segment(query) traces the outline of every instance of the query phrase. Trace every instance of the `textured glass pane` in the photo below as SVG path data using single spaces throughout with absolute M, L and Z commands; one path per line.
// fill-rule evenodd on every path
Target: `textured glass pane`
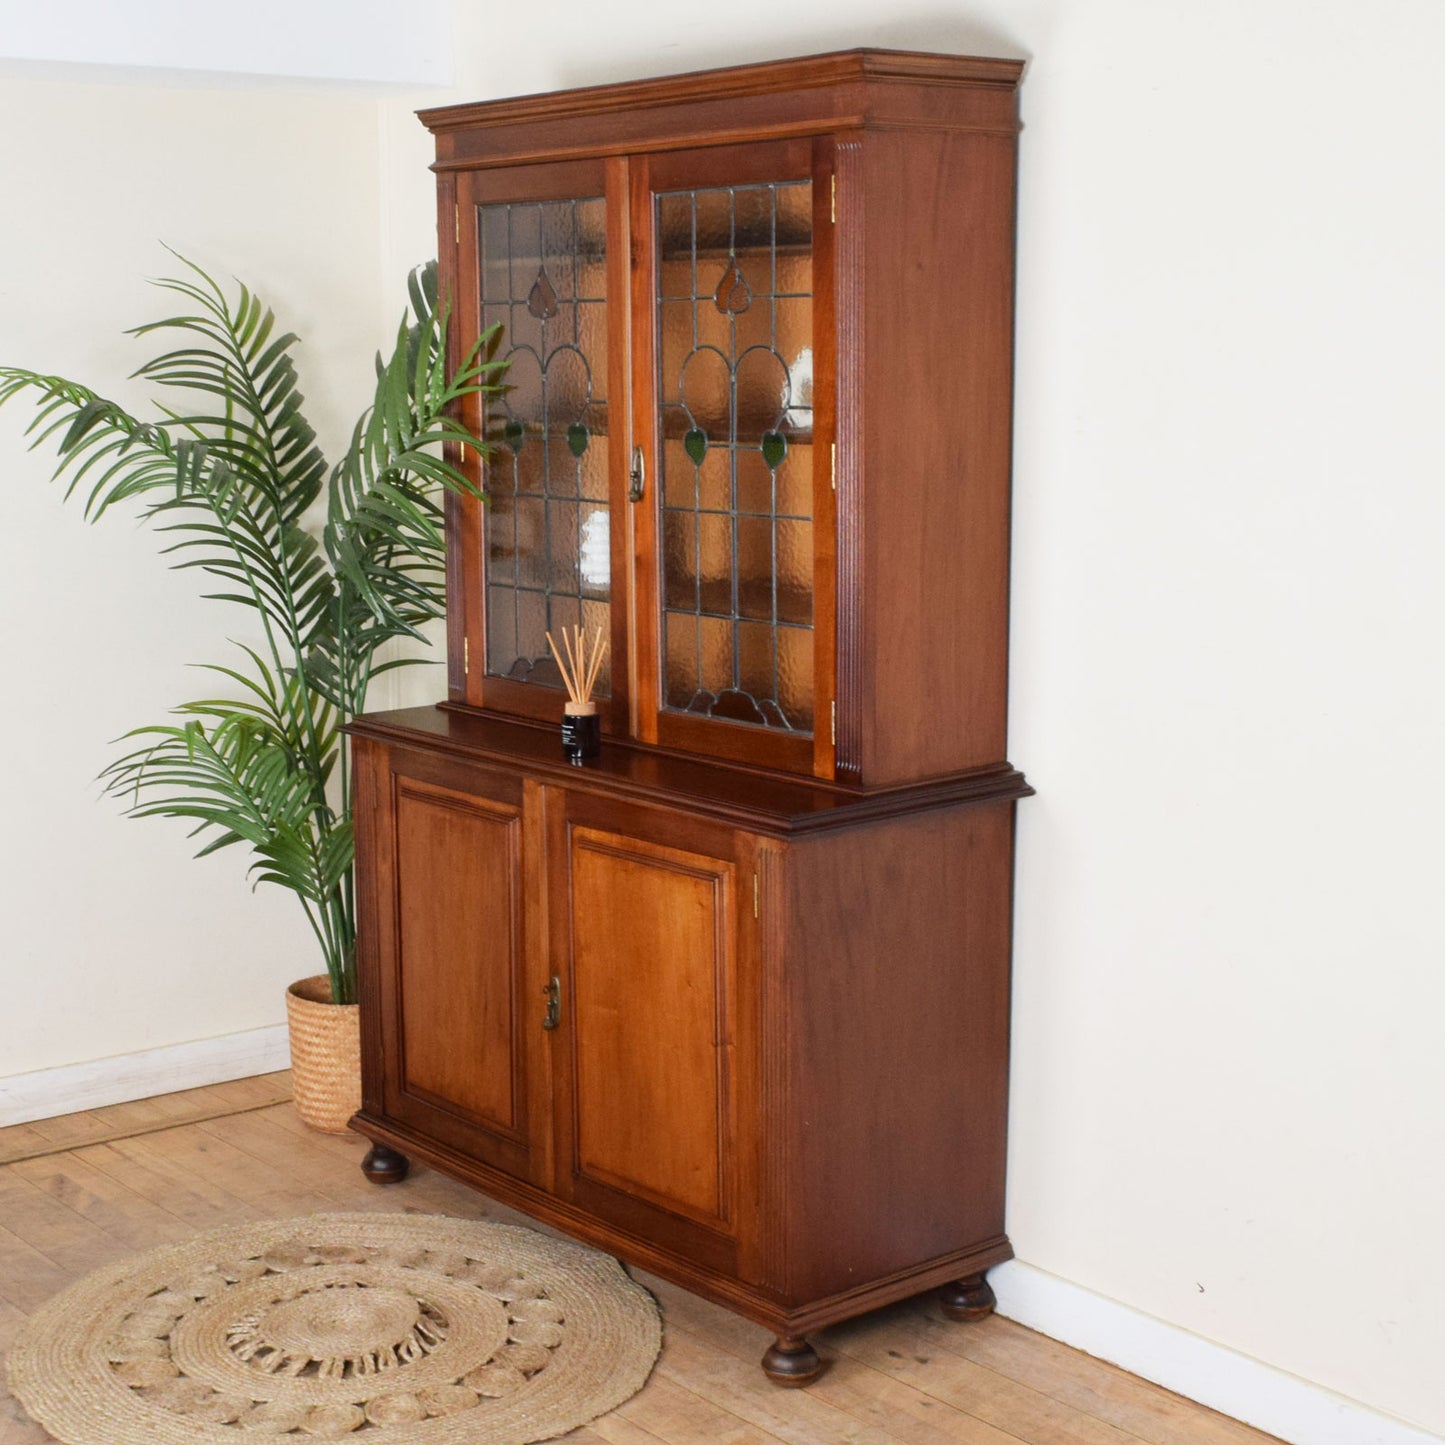
M 801 255 L 780 254 L 776 259 L 775 286 L 779 298 L 791 295 L 810 295 L 812 290 L 812 272 L 811 257 L 805 254 Z
M 694 513 L 669 511 L 662 514 L 662 541 L 663 575 L 666 579 L 662 606 L 692 610 L 698 600 L 698 575 L 695 568 L 698 555 L 698 521 Z
M 488 551 L 487 556 L 487 574 L 489 582 L 511 584 L 515 579 L 514 546 L 515 503 L 510 488 L 491 496 L 489 503 L 487 521 Z
M 768 349 L 754 348 L 741 356 L 737 365 L 736 386 L 737 390 L 736 419 L 738 439 L 759 443 L 763 433 L 776 427 L 781 421 L 786 411 L 789 394 L 789 380 L 786 368 L 780 356 Z
M 546 439 L 548 475 L 547 480 L 548 496 L 574 500 L 579 496 L 580 474 L 579 460 L 574 453 L 566 434 L 560 435 L 553 434 Z
M 545 205 L 540 209 L 545 263 L 558 299 L 570 299 L 575 296 L 576 240 L 575 206 L 567 201 Z
M 779 514 L 806 518 L 812 515 L 813 458 L 812 447 L 792 442 L 782 463 L 776 470 L 777 488 L 777 510 Z M 765 478 L 768 470 L 759 453 L 759 467 Z
M 581 592 L 585 598 L 605 601 L 609 595 L 611 558 L 610 553 L 610 515 L 608 507 L 584 504 L 580 511 L 580 526 L 578 568 Z
M 549 505 L 549 535 L 548 539 L 549 563 L 547 582 L 548 590 L 554 594 L 567 594 L 580 596 L 579 557 L 580 551 L 580 522 L 577 505 L 554 499 Z
M 515 470 L 516 488 L 519 493 L 542 493 L 545 487 L 547 467 L 546 449 L 535 432 L 530 438 L 524 438 L 520 450 L 516 455 L 513 464 Z
M 510 304 L 488 304 L 483 307 L 482 316 L 482 327 L 483 331 L 489 331 L 496 327 L 500 327 L 504 338 L 510 317 Z M 502 275 L 505 279 L 505 268 Z
M 664 253 L 659 259 L 659 277 L 658 294 L 660 299 L 667 299 L 691 301 L 694 296 L 694 268 L 690 257 L 670 258 Z
M 513 539 L 517 585 L 524 587 L 546 588 L 546 550 L 547 512 L 546 503 L 540 498 L 520 495 L 515 502 L 515 534 Z
M 682 439 L 668 439 L 663 443 L 662 465 L 663 506 L 670 508 L 693 508 L 696 500 L 696 468 L 687 453 Z
M 777 243 L 780 248 L 804 248 L 810 251 L 812 236 L 812 194 L 810 184 L 775 187 L 777 223 Z
M 737 629 L 739 687 L 755 700 L 771 699 L 775 692 L 774 630 L 767 622 L 742 622 Z
M 770 514 L 774 508 L 772 475 L 757 447 L 749 446 L 740 449 L 737 455 L 737 473 L 738 485 L 737 506 L 740 513 Z
M 738 614 L 742 617 L 771 619 L 773 615 L 773 532 L 774 524 L 770 519 L 743 517 L 737 521 L 738 551 Z
M 729 254 L 732 249 L 732 190 L 727 188 L 703 190 L 695 193 L 696 211 L 696 245 L 698 254 L 713 253 Z
M 665 706 L 683 711 L 690 707 L 698 688 L 698 667 L 699 655 L 697 618 L 689 612 L 667 612 L 664 616 L 665 686 Z
M 665 259 L 681 253 L 685 261 L 691 256 L 692 232 L 692 194 L 683 192 L 663 195 L 658 198 L 658 233 L 660 250 Z
M 696 519 L 693 512 L 666 510 L 663 517 L 664 591 L 664 606 L 671 609 L 692 610 L 697 602 L 696 555 Z
M 586 605 L 606 613 L 610 587 L 608 492 L 605 207 L 601 198 L 483 206 L 479 217 L 483 322 L 503 325 L 497 356 L 508 363 L 502 399 L 493 406 L 487 429 L 500 448 L 487 473 L 486 558 L 489 609 L 487 671 L 551 687 L 561 685 L 544 634 L 580 622 Z
M 699 646 L 699 690 L 710 694 L 715 698 L 734 686 L 734 625 L 727 619 L 704 616 L 698 620 Z
M 698 491 L 700 508 L 705 511 L 727 511 L 733 509 L 732 482 L 732 450 L 724 446 L 710 446 L 698 471 Z
M 591 360 L 591 382 L 596 396 L 605 385 L 605 363 L 608 343 L 606 303 L 595 301 L 579 303 L 575 309 L 577 329 L 575 342 L 584 357 Z
M 659 308 L 661 361 L 660 373 L 663 383 L 661 400 L 665 403 L 681 401 L 681 382 L 684 364 L 693 349 L 693 325 L 694 303 L 690 300 L 662 302 Z
M 664 504 L 661 567 L 664 608 L 663 685 L 666 706 L 753 725 L 806 730 L 812 726 L 811 688 L 812 554 L 811 500 L 812 477 L 811 186 L 807 182 L 708 188 L 656 197 L 661 256 L 658 275 L 658 390 L 662 400 L 660 486 Z
M 548 419 L 565 432 L 566 425 L 580 418 L 590 402 L 592 374 L 586 359 L 578 348 L 569 344 L 555 349 L 549 357 L 546 372 Z
M 506 673 L 516 660 L 516 594 L 510 586 L 495 586 L 487 588 L 487 616 L 488 656 L 496 671 Z
M 739 252 L 745 249 L 756 249 L 766 256 L 771 253 L 773 242 L 773 213 L 775 188 L 768 186 L 738 187 L 733 193 L 734 249 Z
M 538 591 L 518 590 L 516 594 L 518 610 L 518 638 L 517 661 L 511 669 L 512 675 L 519 675 L 519 668 L 524 666 L 528 672 L 533 663 L 550 655 L 544 636 L 548 628 L 548 611 L 546 594 Z
M 505 407 L 508 414 L 526 424 L 539 422 L 542 414 L 542 395 L 543 379 L 540 366 L 535 355 L 527 351 L 513 351 L 508 354 L 508 365 L 503 377 Z
M 724 441 L 730 435 L 732 375 L 727 355 L 711 347 L 702 347 L 687 354 L 680 368 L 680 398 L 692 423 L 714 437 Z
M 594 421 L 591 426 L 592 439 L 580 460 L 579 467 L 581 495 L 592 500 L 605 501 L 608 496 L 608 457 L 605 435 L 599 435 L 598 424 Z
M 810 299 L 784 298 L 775 303 L 777 325 L 774 346 L 791 373 L 797 368 L 806 350 L 807 358 L 805 368 L 807 387 L 798 389 L 792 400 L 797 404 L 811 405 L 812 303 Z
M 806 521 L 784 521 L 776 522 L 777 616 L 779 621 L 808 626 L 813 622 L 813 523 Z
M 814 723 L 813 706 L 813 633 L 811 628 L 780 627 L 777 631 L 779 662 L 779 675 L 777 699 L 790 727 L 811 731 Z
M 732 520 L 728 517 L 700 512 L 697 518 L 698 588 L 701 610 L 705 613 L 728 615 L 733 614 L 733 567 Z

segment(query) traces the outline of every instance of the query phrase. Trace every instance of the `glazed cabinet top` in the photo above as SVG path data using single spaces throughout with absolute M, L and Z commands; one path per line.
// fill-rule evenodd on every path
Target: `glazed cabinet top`
M 566 696 L 545 636 L 580 624 L 610 643 L 598 688 L 605 732 L 615 740 L 873 789 L 951 776 L 1004 763 L 1017 62 L 871 51 L 856 52 L 429 111 L 421 118 L 436 135 L 442 269 L 459 352 L 488 332 L 506 364 L 502 390 L 469 418 L 491 444 L 480 474 L 485 499 L 449 503 L 449 684 L 454 706 L 538 720 L 559 718 Z

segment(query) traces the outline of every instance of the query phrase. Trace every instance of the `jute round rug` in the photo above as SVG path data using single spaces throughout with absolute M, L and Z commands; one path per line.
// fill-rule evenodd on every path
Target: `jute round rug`
M 610 1410 L 641 1389 L 661 1347 L 660 1323 L 654 1301 L 607 1256 L 524 1229 L 436 1215 L 326 1214 L 241 1226 L 125 1260 L 90 1274 L 45 1304 L 25 1326 L 9 1357 L 9 1387 L 35 1420 L 65 1445 L 236 1445 L 249 1436 L 348 1438 L 388 1445 L 519 1445 L 553 1438 Z

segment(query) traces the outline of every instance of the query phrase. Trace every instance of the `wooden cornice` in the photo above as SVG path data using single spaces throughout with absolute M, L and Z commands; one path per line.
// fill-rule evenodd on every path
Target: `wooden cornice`
M 749 97 L 786 94 L 856 82 L 900 82 L 1014 91 L 1024 69 L 1024 61 L 873 49 L 857 49 L 762 63 L 422 110 L 417 114 L 427 128 L 437 134 L 464 128 L 504 126 L 651 109 L 673 105 L 737 100 Z

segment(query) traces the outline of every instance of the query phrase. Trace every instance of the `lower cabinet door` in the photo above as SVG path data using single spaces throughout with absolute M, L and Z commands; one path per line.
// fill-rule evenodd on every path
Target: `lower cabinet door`
M 523 780 L 422 755 L 393 754 L 377 809 L 377 920 L 384 1071 L 384 1106 L 387 1116 L 520 1178 L 536 1181 L 541 1173 L 549 1112 L 539 1068 L 541 971 L 529 972 L 524 859 L 526 823 Z
M 749 924 L 753 915 L 753 839 L 724 827 L 568 792 L 562 825 L 551 828 L 552 957 L 564 1009 L 557 1061 L 558 1190 L 586 1211 L 660 1245 L 716 1267 L 736 1269 L 739 1239 L 756 1204 L 753 1155 L 756 1061 L 754 930 L 742 928 L 743 899 Z

